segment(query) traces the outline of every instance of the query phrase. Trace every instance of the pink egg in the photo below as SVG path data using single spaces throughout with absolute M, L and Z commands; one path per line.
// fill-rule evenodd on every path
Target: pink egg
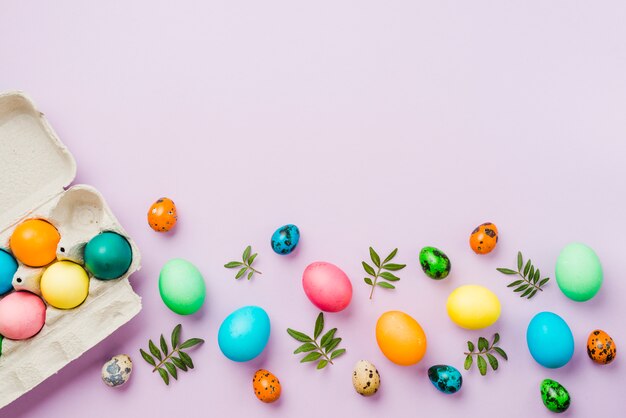
M 17 291 L 9 294 L 0 301 L 0 334 L 7 338 L 15 340 L 20 340 L 27 339 L 37 334 L 44 325 L 46 316 L 46 307 L 42 299 L 36 295 L 25 291 Z
M 337 312 L 343 310 L 349 305 L 352 295 L 352 286 L 349 278 L 341 269 L 331 263 L 323 262 L 314 262 L 307 267 L 304 272 L 302 282 L 305 293 L 311 302 L 316 306 L 323 311 L 332 312 Z

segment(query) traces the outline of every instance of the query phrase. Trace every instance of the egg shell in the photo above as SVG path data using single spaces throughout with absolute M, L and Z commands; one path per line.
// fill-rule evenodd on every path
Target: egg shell
M 245 362 L 253 359 L 260 355 L 265 348 L 270 336 L 270 319 L 265 310 L 257 306 L 246 306 L 236 310 L 226 317 L 220 326 L 218 333 L 218 344 L 223 354 L 231 360 L 238 362 Z
M 600 261 L 594 250 L 582 243 L 571 243 L 564 247 L 557 259 L 555 273 L 557 283 L 562 292 L 569 298 L 575 301 L 581 302 L 586 301 L 594 297 L 600 289 L 603 281 L 603 273 Z
M 298 226 L 291 224 L 287 224 L 277 229 L 273 234 L 271 238 L 271 245 L 274 252 L 280 255 L 286 255 L 291 253 L 297 247 L 300 237 L 300 232 Z
M 462 376 L 458 369 L 454 368 L 453 366 L 443 365 L 436 365 L 428 368 L 428 377 L 432 384 L 440 391 L 447 394 L 452 394 L 458 392 L 462 386 Z
M 609 364 L 615 359 L 617 351 L 615 343 L 611 336 L 604 331 L 598 329 L 591 332 L 587 341 L 587 354 L 593 361 L 599 364 Z
M 89 278 L 86 271 L 78 264 L 68 261 L 59 261 L 50 265 L 43 273 L 40 284 L 40 288 L 42 296 L 47 303 L 59 309 L 72 309 L 82 304 L 89 294 Z
M 256 397 L 261 401 L 265 403 L 271 403 L 277 401 L 280 397 L 282 388 L 278 378 L 272 373 L 264 369 L 258 369 L 253 376 L 253 390 Z
M 567 364 L 572 357 L 574 352 L 574 341 L 572 333 L 566 322 L 557 314 L 550 312 L 540 312 L 533 317 L 530 322 L 527 329 L 527 345 L 531 355 L 539 364 L 547 368 L 559 368 Z
M 361 360 L 356 363 L 353 372 L 352 381 L 355 391 L 361 395 L 367 397 L 371 396 L 377 393 L 380 386 L 380 376 L 378 371 L 374 364 L 366 360 Z
M 315 262 L 307 266 L 303 274 L 302 283 L 305 293 L 311 302 L 317 307 L 323 311 L 330 312 L 339 312 L 346 308 L 350 303 L 352 296 L 352 285 L 350 280 L 346 274 L 338 267 L 328 262 Z
M 148 211 L 147 218 L 149 226 L 156 232 L 166 232 L 171 230 L 177 224 L 177 211 L 176 206 L 172 200 L 166 197 L 162 197 L 152 204 Z
M 423 271 L 429 277 L 436 280 L 440 280 L 447 277 L 451 269 L 451 262 L 447 255 L 440 250 L 434 247 L 424 247 L 420 252 L 419 257 L 419 261 Z
M 188 315 L 196 313 L 203 306 L 206 294 L 206 287 L 204 279 L 201 273 L 193 264 L 186 260 L 178 258 L 169 261 L 162 267 L 159 277 L 159 289 L 161 297 L 166 306 L 176 313 L 182 315 Z
M 121 354 L 113 357 L 103 365 L 101 375 L 103 382 L 110 387 L 118 387 L 126 383 L 129 379 L 131 375 L 133 366 L 131 358 L 125 354 Z
M 427 346 L 427 340 L 424 331 L 418 322 L 408 314 L 400 311 L 389 311 L 382 314 L 378 320 L 376 326 L 376 340 L 383 354 L 391 361 L 396 364 L 403 366 L 408 366 L 416 364 L 422 359 L 426 352 Z
M 491 291 L 485 287 L 477 285 L 465 285 L 457 288 L 449 295 L 446 305 L 447 311 L 450 318 L 454 323 L 463 328 L 473 330 L 485 328 L 495 323 L 499 318 L 501 311 L 501 305 L 496 295 Z
M 0 295 L 6 294 L 13 289 L 12 281 L 15 274 L 18 268 L 18 264 L 15 258 L 11 254 L 4 250 L 0 248 Z
M 473 230 L 470 236 L 469 243 L 473 251 L 477 254 L 486 254 L 491 252 L 496 247 L 498 240 L 498 230 L 495 224 L 487 222 L 480 225 Z
M 13 254 L 19 261 L 28 266 L 35 267 L 45 266 L 55 260 L 56 256 L 56 249 L 61 237 L 58 231 L 53 225 L 46 221 L 41 219 L 28 219 L 17 226 L 14 230 L 10 238 L 10 247 Z
M 569 394 L 565 387 L 558 382 L 551 379 L 544 379 L 540 386 L 540 391 L 543 402 L 547 409 L 558 414 L 564 412 L 569 408 L 571 399 Z
M 23 291 L 17 291 L 9 294 L 0 300 L 0 334 L 6 338 L 16 340 L 22 340 L 30 338 L 37 334 L 41 330 L 45 323 L 46 313 L 46 307 L 41 298 L 31 293 Z
M 88 242 L 84 248 L 84 261 L 86 269 L 97 279 L 106 280 L 117 279 L 127 272 L 132 262 L 132 249 L 127 239 L 119 234 L 111 231 L 107 231 L 99 234 L 94 237 Z

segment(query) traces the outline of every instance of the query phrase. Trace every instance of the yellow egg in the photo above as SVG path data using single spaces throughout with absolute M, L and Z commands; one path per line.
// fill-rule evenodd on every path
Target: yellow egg
M 463 328 L 475 330 L 487 327 L 495 323 L 500 316 L 501 306 L 497 296 L 491 291 L 485 287 L 477 285 L 464 285 L 456 289 L 449 295 L 446 306 L 448 314 L 451 320 L 458 325 Z
M 425 354 L 427 347 L 427 341 L 425 333 L 419 323 L 413 318 L 404 312 L 398 311 L 389 311 L 381 315 L 376 324 L 376 338 L 380 349 L 387 358 L 394 363 L 403 366 L 408 366 L 413 365 L 419 362 Z
M 50 305 L 62 309 L 71 309 L 76 307 L 82 303 L 88 295 L 89 287 L 89 278 L 85 270 L 78 264 L 68 261 L 58 261 L 46 269 L 42 276 L 40 285 L 43 298 Z

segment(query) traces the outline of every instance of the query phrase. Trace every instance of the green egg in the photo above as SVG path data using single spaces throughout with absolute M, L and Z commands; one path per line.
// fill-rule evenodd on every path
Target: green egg
M 542 380 L 540 387 L 540 391 L 543 403 L 550 411 L 557 413 L 561 413 L 565 411 L 569 408 L 571 399 L 567 390 L 559 382 L 549 379 Z
M 603 273 L 600 261 L 593 249 L 581 243 L 571 243 L 564 247 L 560 253 L 556 263 L 555 274 L 557 283 L 562 292 L 569 298 L 575 301 L 581 302 L 586 301 L 594 297 L 601 287 L 603 280 Z
M 84 261 L 86 269 L 97 279 L 108 280 L 119 278 L 127 272 L 132 262 L 132 250 L 130 245 L 126 238 L 114 232 L 107 231 L 99 234 L 92 238 L 86 245 L 84 249 Z
M 159 289 L 161 297 L 166 306 L 176 313 L 182 315 L 189 315 L 195 313 L 203 306 L 206 294 L 206 288 L 204 279 L 199 270 L 191 263 L 182 259 L 172 259 L 165 264 L 161 270 L 159 278 Z
M 419 257 L 419 261 L 423 271 L 429 277 L 436 280 L 440 280 L 447 277 L 451 269 L 451 262 L 447 255 L 440 250 L 434 247 L 424 247 L 420 252 Z

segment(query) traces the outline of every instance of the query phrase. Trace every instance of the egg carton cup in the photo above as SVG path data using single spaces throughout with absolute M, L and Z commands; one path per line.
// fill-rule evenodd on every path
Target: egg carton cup
M 140 254 L 136 245 L 119 223 L 102 196 L 95 188 L 87 185 L 77 185 L 64 189 L 75 177 L 76 165 L 72 156 L 53 131 L 43 114 L 37 110 L 30 99 L 21 92 L 0 94 L 0 226 L 0 247 L 9 248 L 9 239 L 15 227 L 24 220 L 38 218 L 48 221 L 57 228 L 61 236 L 57 251 L 57 260 L 69 260 L 83 265 L 83 248 L 89 240 L 103 231 L 112 231 L 124 236 L 131 246 L 133 258 L 129 269 L 122 277 L 112 280 L 100 280 L 90 276 L 89 295 L 83 303 L 74 309 L 64 310 L 47 305 L 45 325 L 38 334 L 27 340 L 3 340 L 0 358 L 0 409 L 36 386 L 104 339 L 141 311 L 141 299 L 132 289 L 128 277 L 140 268 Z M 41 296 L 39 284 L 45 267 L 36 268 L 20 265 L 12 281 L 16 290 L 26 290 Z

